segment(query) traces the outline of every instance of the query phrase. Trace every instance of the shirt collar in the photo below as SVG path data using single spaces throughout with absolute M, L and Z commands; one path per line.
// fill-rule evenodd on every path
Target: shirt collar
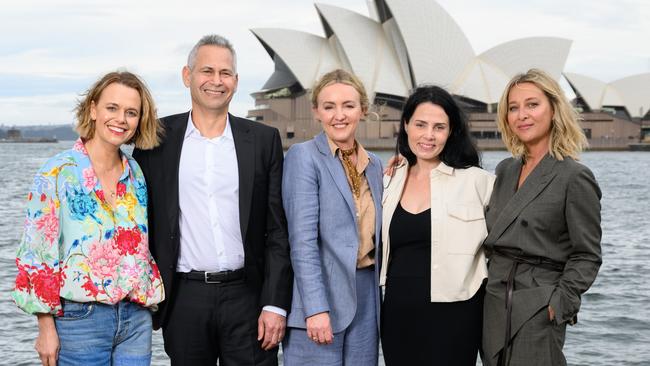
M 338 152 L 340 149 L 336 144 L 329 136 L 325 135 L 327 139 L 328 145 L 330 151 L 333 156 L 336 156 Z M 355 141 L 357 148 L 357 152 L 360 156 L 361 155 L 361 151 L 362 149 L 366 158 L 367 154 L 361 145 L 355 140 Z
M 192 115 L 192 111 L 189 112 L 187 127 L 185 132 L 184 139 L 186 139 L 192 136 L 202 137 L 201 133 L 195 126 L 193 122 Z M 229 114 L 227 114 L 226 123 L 225 129 L 221 136 L 215 137 L 217 139 L 223 137 L 230 140 L 233 140 L 233 136 L 232 131 L 230 124 L 229 118 Z
M 362 145 L 357 143 L 357 161 L 358 159 L 357 168 L 358 172 L 363 172 L 369 164 L 370 162 L 370 158 L 367 152 L 363 147 Z
M 335 157 L 339 148 L 329 137 L 329 136 L 326 135 L 328 146 L 332 155 Z
M 432 170 L 432 174 L 435 171 L 451 176 L 452 174 L 453 176 L 454 168 L 447 165 L 444 162 L 440 161 L 440 162 L 436 168 Z
M 82 185 L 86 194 L 89 194 L 99 182 L 93 167 L 88 153 L 83 140 L 80 136 L 75 142 L 72 150 L 77 152 L 79 156 L 76 158 L 81 160 L 79 166 L 83 170 L 79 172 Z M 123 170 L 119 180 L 121 182 L 127 179 L 134 179 L 129 163 L 129 158 L 120 148 L 118 151 L 120 155 Z M 90 182 L 94 182 L 94 184 L 90 184 Z
M 367 152 L 362 145 L 355 141 L 357 148 L 357 172 L 363 172 L 368 165 L 370 160 L 370 158 Z M 332 155 L 336 157 L 340 149 L 326 134 L 329 149 Z

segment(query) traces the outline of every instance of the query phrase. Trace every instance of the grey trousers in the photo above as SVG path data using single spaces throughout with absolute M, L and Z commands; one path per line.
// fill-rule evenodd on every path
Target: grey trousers
M 507 354 L 507 360 L 506 365 L 513 366 L 564 366 L 567 364 L 562 349 L 565 341 L 566 323 L 559 325 L 552 323 L 549 319 L 548 308 L 544 307 L 524 324 L 514 336 L 510 347 Z M 499 352 L 495 356 L 488 359 L 486 354 L 483 362 L 483 366 L 497 366 L 498 362 Z M 488 332 L 484 334 L 495 334 L 492 332 Z

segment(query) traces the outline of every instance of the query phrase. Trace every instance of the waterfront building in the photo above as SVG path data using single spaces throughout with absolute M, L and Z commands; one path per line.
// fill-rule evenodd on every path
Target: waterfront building
M 6 131 L 6 138 L 9 140 L 21 140 L 22 138 L 22 134 L 20 130 L 16 128 L 12 128 Z
M 477 55 L 462 30 L 449 14 L 435 0 L 369 0 L 369 17 L 339 7 L 322 4 L 315 5 L 325 36 L 285 29 L 265 28 L 251 30 L 274 62 L 274 72 L 258 92 L 252 93 L 256 106 L 248 112 L 248 118 L 279 128 L 285 146 L 310 138 L 322 130 L 320 125 L 312 119 L 309 91 L 314 82 L 323 74 L 336 68 L 341 68 L 357 74 L 366 87 L 372 104 L 368 114 L 357 130 L 357 136 L 368 148 L 393 148 L 402 106 L 411 89 L 420 84 L 435 84 L 444 87 L 454 95 L 469 117 L 471 129 L 481 148 L 503 148 L 495 121 L 496 104 L 510 77 L 534 67 L 542 69 L 558 80 L 562 75 L 572 41 L 554 37 L 523 38 L 498 45 Z M 576 107 L 583 110 L 583 127 L 593 146 L 603 148 L 620 148 L 639 140 L 643 115 L 639 116 L 638 111 L 648 111 L 649 97 L 635 97 L 633 90 L 640 88 L 650 91 L 649 82 L 622 80 L 601 87 L 620 98 L 607 97 L 599 99 L 595 84 L 583 77 L 563 73 L 568 80 L 576 80 L 572 85 L 577 94 Z

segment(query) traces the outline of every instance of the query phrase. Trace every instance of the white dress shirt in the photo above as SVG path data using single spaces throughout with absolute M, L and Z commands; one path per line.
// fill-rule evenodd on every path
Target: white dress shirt
M 180 253 L 177 268 L 178 272 L 188 272 L 193 270 L 215 272 L 244 268 L 244 251 L 239 218 L 239 180 L 237 160 L 231 127 L 228 119 L 222 135 L 211 139 L 203 137 L 200 132 L 194 125 L 190 114 L 181 153 L 179 172 L 180 238 Z
M 239 207 L 239 173 L 235 145 L 228 116 L 225 128 L 221 136 L 205 138 L 195 126 L 190 112 L 186 131 L 184 136 L 179 167 L 180 250 L 177 268 L 178 272 L 202 271 L 215 272 L 240 269 L 244 267 L 245 256 L 240 224 Z M 266 305 L 264 309 L 286 316 L 286 310 Z

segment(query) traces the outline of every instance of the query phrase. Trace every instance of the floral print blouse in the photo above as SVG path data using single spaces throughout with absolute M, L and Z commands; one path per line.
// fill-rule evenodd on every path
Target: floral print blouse
M 27 199 L 27 214 L 23 236 L 17 254 L 18 273 L 12 297 L 18 306 L 27 313 L 48 313 L 62 316 L 61 298 L 78 302 L 99 302 L 113 305 L 123 299 L 149 307 L 159 303 L 164 299 L 164 291 L 159 271 L 149 251 L 148 244 L 147 211 L 147 192 L 144 177 L 140 168 L 132 158 L 122 153 L 123 173 L 117 184 L 115 208 L 105 200 L 105 193 L 94 171 L 82 140 L 78 139 L 72 148 L 49 159 L 36 175 Z

